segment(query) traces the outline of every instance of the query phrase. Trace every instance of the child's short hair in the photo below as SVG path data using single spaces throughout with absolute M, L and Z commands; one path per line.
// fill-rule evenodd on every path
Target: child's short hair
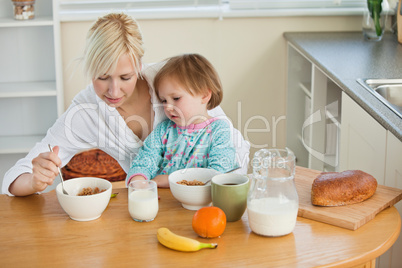
M 212 109 L 216 107 L 221 103 L 223 96 L 222 85 L 218 73 L 209 61 L 204 57 L 198 54 L 186 54 L 177 56 L 168 59 L 166 63 L 156 75 L 154 81 L 154 85 L 156 93 L 159 99 L 159 93 L 158 88 L 164 78 L 173 78 L 192 95 L 197 95 L 206 92 L 208 89 L 211 90 L 211 98 L 207 106 L 207 109 Z

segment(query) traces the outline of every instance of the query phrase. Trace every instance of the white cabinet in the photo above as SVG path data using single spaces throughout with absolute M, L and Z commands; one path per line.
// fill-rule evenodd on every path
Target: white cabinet
M 340 154 L 340 170 L 348 170 L 359 169 L 372 175 L 377 179 L 378 183 L 384 185 L 386 154 L 387 131 L 354 101 L 345 93 L 342 93 L 342 115 L 341 131 Z
M 397 188 L 402 189 L 402 142 L 394 136 L 391 132 L 387 131 L 387 149 L 386 166 L 385 181 L 385 185 L 388 186 Z
M 340 170 L 359 169 L 364 171 L 374 176 L 377 180 L 379 184 L 402 189 L 402 142 L 398 139 L 390 132 L 385 129 L 345 93 L 342 93 L 342 114 L 340 159 Z M 402 234 L 390 249 L 376 260 L 377 264 L 376 267 L 387 268 L 399 267 L 402 262 Z M 398 210 L 400 215 L 402 215 L 402 202 L 398 202 L 395 206 Z
M 329 170 L 341 171 L 346 170 L 360 169 L 374 176 L 379 184 L 402 189 L 402 142 L 383 127 L 334 83 L 329 79 L 327 75 L 318 68 L 289 43 L 288 48 L 287 137 L 287 146 L 295 152 L 298 165 L 324 171 Z M 393 246 L 376 260 L 377 267 L 399 267 L 402 263 L 402 234 Z M 395 205 L 402 216 L 402 201 Z
M 391 132 L 387 131 L 387 154 L 386 158 L 385 181 L 385 185 L 388 186 L 397 188 L 402 189 L 402 142 L 395 137 Z M 385 253 L 379 258 L 379 263 L 378 267 L 400 267 L 402 263 L 402 235 L 400 235 L 398 239 L 392 247 Z M 402 221 L 402 202 L 398 202 L 395 206 L 398 210 Z
M 16 161 L 27 153 L 35 144 L 43 138 L 47 130 L 64 110 L 62 86 L 62 78 L 60 44 L 60 26 L 57 16 L 58 5 L 54 4 L 52 0 L 43 0 L 35 2 L 35 19 L 21 21 L 13 19 L 13 5 L 11 0 L 0 0 L 0 104 L 0 182 L 3 178 L 4 174 Z
M 295 153 L 296 157 L 297 165 L 319 170 L 328 171 L 338 171 L 340 126 L 341 118 L 341 96 L 342 90 L 331 80 L 316 66 L 312 63 L 300 52 L 291 45 L 288 45 L 288 61 L 287 121 L 287 146 Z

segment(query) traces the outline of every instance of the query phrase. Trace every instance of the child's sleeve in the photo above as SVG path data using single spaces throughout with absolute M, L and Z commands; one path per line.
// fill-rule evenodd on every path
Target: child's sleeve
M 157 126 L 145 140 L 143 145 L 140 149 L 138 155 L 134 159 L 132 163 L 129 171 L 126 178 L 126 185 L 133 176 L 140 175 L 147 179 L 153 179 L 156 175 L 159 169 L 161 161 L 163 160 L 163 151 L 162 136 L 166 131 L 168 125 L 166 120 Z
M 212 133 L 209 153 L 208 154 L 208 167 L 214 169 L 223 173 L 231 171 L 231 170 L 239 167 L 238 162 L 236 158 L 236 152 L 235 148 L 233 144 L 232 135 L 232 131 L 228 123 L 223 120 L 219 120 L 214 126 Z

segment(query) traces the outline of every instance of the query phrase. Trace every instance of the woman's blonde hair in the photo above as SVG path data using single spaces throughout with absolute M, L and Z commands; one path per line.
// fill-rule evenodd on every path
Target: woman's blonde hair
M 85 71 L 88 77 L 95 78 L 105 74 L 109 71 L 113 72 L 116 67 L 117 62 L 122 55 L 127 54 L 131 57 L 132 63 L 137 75 L 140 73 L 141 67 L 141 60 L 144 54 L 142 35 L 138 23 L 131 17 L 122 13 L 111 13 L 99 18 L 92 26 L 88 32 L 87 37 L 86 47 L 83 58 Z
M 221 103 L 223 96 L 222 85 L 218 73 L 210 62 L 204 57 L 198 54 L 186 54 L 177 56 L 168 59 L 166 63 L 156 75 L 154 81 L 154 85 L 156 93 L 159 99 L 159 86 L 164 78 L 169 78 L 174 79 L 192 95 L 196 95 L 206 93 L 209 89 L 211 92 L 211 98 L 207 106 L 207 109 L 213 109 Z

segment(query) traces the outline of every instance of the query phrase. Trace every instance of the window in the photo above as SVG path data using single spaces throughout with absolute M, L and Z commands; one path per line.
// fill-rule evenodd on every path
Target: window
M 218 17 L 224 1 L 220 0 L 119 0 L 115 1 L 111 0 L 59 0 L 59 10 L 61 21 L 78 20 L 91 20 L 95 19 L 99 16 L 114 11 L 118 12 L 120 11 L 128 13 L 135 17 L 144 19 L 149 18 L 153 19 L 158 18 L 172 18 L 189 17 L 193 16 L 198 17 Z
M 366 0 L 279 0 L 281 1 L 273 0 L 230 0 L 230 7 L 233 9 L 296 9 L 319 8 L 361 8 L 366 6 Z
M 60 20 L 64 21 L 77 20 L 93 20 L 102 15 L 113 11 L 120 12 L 125 12 L 138 19 L 194 18 L 200 18 L 204 17 L 213 18 L 238 17 L 279 16 L 310 15 L 360 15 L 366 6 L 366 0 L 119 0 L 115 1 L 111 0 L 59 0 L 59 6 Z M 387 0 L 397 2 L 396 0 Z

